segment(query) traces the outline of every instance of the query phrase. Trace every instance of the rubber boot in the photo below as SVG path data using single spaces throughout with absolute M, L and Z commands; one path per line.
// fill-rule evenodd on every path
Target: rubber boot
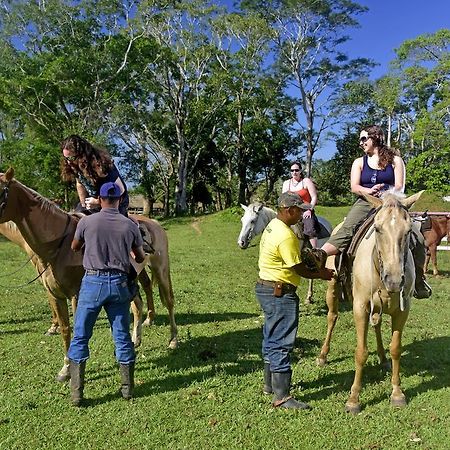
M 270 363 L 265 362 L 264 365 L 264 382 L 263 393 L 268 395 L 273 393 L 272 386 L 272 374 L 270 370 Z
M 72 404 L 77 407 L 81 406 L 83 399 L 84 384 L 85 370 L 86 362 L 77 363 L 73 361 L 69 361 L 69 366 L 70 378 L 71 398 Z
M 418 299 L 422 299 L 429 298 L 432 294 L 432 290 L 430 285 L 426 282 L 425 277 L 423 273 L 423 267 L 419 267 L 416 263 L 416 269 L 415 267 L 416 274 L 415 287 L 413 296 Z
M 131 399 L 133 395 L 134 383 L 134 373 L 135 363 L 133 362 L 129 364 L 120 364 L 121 386 L 121 393 L 123 398 L 127 400 Z
M 272 403 L 274 407 L 280 407 L 290 409 L 302 409 L 304 410 L 311 409 L 311 406 L 306 403 L 300 402 L 296 400 L 291 396 L 289 395 L 291 383 L 292 372 L 285 372 L 281 373 L 272 373 L 272 386 L 274 394 L 273 403 Z
M 415 282 L 415 289 L 413 294 L 415 298 L 420 299 L 428 298 L 432 295 L 432 290 L 428 283 L 425 280 L 424 270 L 426 255 L 426 249 L 424 239 L 422 234 L 413 230 L 411 242 L 412 242 L 411 249 L 413 256 L 415 268 L 415 273 L 416 277 Z

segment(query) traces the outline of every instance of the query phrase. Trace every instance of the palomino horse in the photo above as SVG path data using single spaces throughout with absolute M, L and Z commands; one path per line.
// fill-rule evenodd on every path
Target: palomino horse
M 53 306 L 57 315 L 66 353 L 70 343 L 70 332 L 67 300 L 78 293 L 83 275 L 82 256 L 80 252 L 74 253 L 70 247 L 78 219 L 64 212 L 54 204 L 14 179 L 14 172 L 11 168 L 5 173 L 0 173 L 0 224 L 10 220 L 14 222 L 28 245 L 37 255 L 46 268 L 47 285 L 54 298 Z M 158 283 L 161 300 L 168 310 L 171 330 L 170 347 L 174 349 L 177 345 L 177 330 L 174 314 L 174 300 L 169 268 L 168 245 L 166 233 L 156 221 L 138 215 L 136 218 L 141 226 L 145 226 L 150 234 L 156 251 L 146 261 L 151 270 L 152 276 Z M 142 304 L 139 294 L 131 305 L 137 326 L 133 332 L 133 339 L 136 346 L 140 344 Z M 63 382 L 69 378 L 67 357 L 65 357 L 63 367 L 56 378 Z M 143 288 L 151 289 L 151 282 Z
M 268 223 L 276 216 L 276 212 L 260 203 L 251 203 L 249 206 L 241 205 L 245 212 L 241 219 L 242 227 L 237 241 L 238 245 L 241 249 L 246 249 L 254 237 L 263 232 Z M 332 226 L 324 217 L 318 216 L 319 223 L 326 231 L 328 235 L 331 234 Z M 307 296 L 305 300 L 306 303 L 311 303 L 313 296 L 313 281 L 311 278 L 309 281 Z M 300 229 L 297 225 L 293 225 L 293 230 L 300 240 L 300 244 L 302 248 L 306 241 Z M 320 248 L 328 238 L 323 238 L 318 240 L 318 245 Z
M 445 236 L 450 243 L 450 214 L 445 214 L 439 215 L 435 213 L 428 213 L 431 221 L 431 229 L 423 232 L 426 245 L 428 248 L 425 265 L 425 272 L 427 272 L 430 258 L 433 266 L 433 275 L 437 275 L 439 274 L 437 262 L 437 247 Z
M 392 362 L 392 384 L 391 405 L 399 407 L 406 406 L 406 399 L 400 387 L 400 361 L 402 332 L 407 319 L 410 307 L 410 301 L 414 288 L 415 275 L 413 258 L 409 245 L 412 222 L 407 211 L 420 196 L 422 191 L 404 200 L 392 193 L 387 193 L 380 199 L 362 194 L 377 210 L 374 219 L 374 223 L 363 238 L 356 251 L 353 263 L 352 282 L 353 312 L 357 336 L 357 344 L 355 352 L 355 375 L 349 399 L 346 404 L 346 411 L 357 414 L 360 410 L 359 394 L 361 390 L 362 372 L 368 356 L 367 335 L 369 323 L 374 326 L 377 344 L 377 352 L 381 363 L 385 365 L 387 361 L 381 335 L 382 312 L 391 315 L 391 339 L 390 350 Z

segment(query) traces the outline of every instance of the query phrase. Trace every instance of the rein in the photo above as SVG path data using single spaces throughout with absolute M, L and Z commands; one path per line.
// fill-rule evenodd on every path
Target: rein
M 31 280 L 23 284 L 16 286 L 11 287 L 2 285 L 0 287 L 8 289 L 16 290 L 27 286 L 31 284 L 35 281 L 42 277 L 42 276 L 47 270 L 51 266 L 48 263 L 45 268 L 40 272 L 39 272 L 37 276 Z M 67 232 L 70 222 L 70 215 L 67 216 L 66 224 L 62 236 L 57 248 L 55 254 L 60 250 L 67 236 Z M 9 275 L 17 273 L 20 270 L 30 261 L 35 254 L 33 254 L 26 262 L 26 263 L 14 272 Z M 2 209 L 0 212 L 0 218 L 1 216 Z M 2 275 L 2 277 L 7 276 L 7 275 Z M 0 205 L 0 209 L 1 207 L 3 205 Z

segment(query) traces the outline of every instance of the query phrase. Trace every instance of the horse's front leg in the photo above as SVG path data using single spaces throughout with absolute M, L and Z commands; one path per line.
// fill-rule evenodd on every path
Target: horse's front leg
M 58 321 L 60 331 L 63 342 L 65 354 L 67 355 L 68 350 L 70 345 L 71 335 L 70 327 L 69 322 L 69 316 L 67 300 L 66 298 L 56 298 L 49 294 L 49 301 L 53 304 L 53 308 L 56 314 Z M 70 379 L 69 368 L 69 361 L 67 357 L 68 356 L 64 356 L 64 363 L 62 368 L 59 372 L 56 377 L 57 381 L 64 382 Z
M 427 254 L 428 261 L 431 256 L 431 258 L 433 269 L 433 275 L 435 276 L 439 275 L 437 260 L 437 246 L 436 244 L 432 244 L 429 248 L 430 256 L 429 258 Z M 425 268 L 426 266 L 425 273 L 426 271 L 428 266 L 426 264 Z
M 397 407 L 404 407 L 406 404 L 406 398 L 400 387 L 400 360 L 402 348 L 401 343 L 402 332 L 408 316 L 409 310 L 399 311 L 394 315 L 392 317 L 392 335 L 390 349 L 392 364 L 392 376 L 391 380 L 392 384 L 391 405 Z
M 307 295 L 305 299 L 305 304 L 311 304 L 313 301 L 313 293 L 314 295 L 313 286 L 313 280 L 311 279 L 309 279 L 308 286 L 308 290 Z
M 355 352 L 355 375 L 349 398 L 345 406 L 345 411 L 354 414 L 360 413 L 361 409 L 359 399 L 362 383 L 363 368 L 368 358 L 367 338 L 368 324 L 368 314 L 365 309 L 363 304 L 355 295 L 354 299 L 353 312 L 357 338 L 357 344 Z
M 316 361 L 317 365 L 321 367 L 325 366 L 327 362 L 327 357 L 330 350 L 330 344 L 332 335 L 338 316 L 339 299 L 342 292 L 342 288 L 340 282 L 333 278 L 332 280 L 327 283 L 326 302 L 328 307 L 327 320 L 327 333 L 325 338 L 319 355 Z
M 133 315 L 133 326 L 132 339 L 135 348 L 140 346 L 142 338 L 142 318 L 143 304 L 139 291 L 132 300 L 131 307 Z

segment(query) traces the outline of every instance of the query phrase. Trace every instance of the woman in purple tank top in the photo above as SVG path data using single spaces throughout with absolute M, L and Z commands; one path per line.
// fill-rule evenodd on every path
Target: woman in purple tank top
M 364 152 L 364 156 L 356 159 L 353 163 L 351 170 L 351 191 L 359 197 L 350 210 L 342 226 L 321 248 L 328 256 L 335 255 L 345 250 L 349 245 L 354 234 L 356 226 L 364 220 L 373 207 L 362 197 L 360 193 L 364 193 L 379 197 L 384 190 L 393 189 L 400 192 L 404 192 L 405 182 L 405 165 L 397 150 L 388 147 L 385 143 L 383 130 L 379 126 L 371 125 L 361 131 L 359 140 L 360 146 Z M 420 233 L 416 236 L 413 251 L 416 268 L 416 286 L 415 297 L 420 298 L 430 297 L 431 289 L 425 281 L 423 273 L 425 258 L 425 248 L 423 237 Z

